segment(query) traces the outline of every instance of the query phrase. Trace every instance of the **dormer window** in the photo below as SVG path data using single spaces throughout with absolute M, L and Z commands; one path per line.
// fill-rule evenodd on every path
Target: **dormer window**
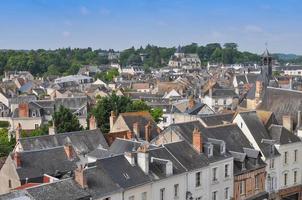
M 207 154 L 208 152 L 208 157 L 212 157 L 213 155 L 213 146 L 211 143 L 208 147 L 208 150 Z
M 225 154 L 226 148 L 225 149 L 225 144 L 223 141 L 220 146 L 220 152 L 221 154 Z
M 36 117 L 36 111 L 33 111 L 32 113 L 32 117 Z
M 244 160 L 241 164 L 242 168 L 242 170 L 246 170 L 245 162 Z

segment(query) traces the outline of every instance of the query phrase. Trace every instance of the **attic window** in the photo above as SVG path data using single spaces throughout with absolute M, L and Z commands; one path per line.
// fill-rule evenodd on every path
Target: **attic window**
M 123 177 L 124 176 L 126 180 L 130 179 L 129 175 L 127 173 L 123 173 Z

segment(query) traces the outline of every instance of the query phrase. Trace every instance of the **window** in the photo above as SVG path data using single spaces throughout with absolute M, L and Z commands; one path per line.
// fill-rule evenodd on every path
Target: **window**
M 227 188 L 229 187 L 225 188 L 224 193 L 224 197 L 225 199 L 229 199 L 229 188 Z
M 224 105 L 226 105 L 226 99 L 224 99 L 223 102 Z
M 270 169 L 274 168 L 274 159 L 270 159 L 269 165 L 270 163 Z
M 12 188 L 12 184 L 10 178 L 8 181 L 8 187 L 11 188 Z
M 178 197 L 179 189 L 179 184 L 174 184 L 174 197 Z
M 287 164 L 288 160 L 288 152 L 284 152 L 284 164 Z
M 111 200 L 111 198 L 109 197 L 105 198 L 102 200 Z
M 288 177 L 287 173 L 284 173 L 284 186 L 288 185 L 287 184 L 287 175 Z
M 129 197 L 129 200 L 135 200 L 135 196 L 133 195 Z
M 217 191 L 214 191 L 212 194 L 212 200 L 218 200 L 217 197 Z
M 141 195 L 141 200 L 147 200 L 147 192 L 143 192 Z
M 229 173 L 229 164 L 226 164 L 225 167 L 225 178 L 228 178 L 230 176 Z
M 202 200 L 202 197 L 197 197 L 196 200 Z
M 38 129 L 39 128 L 39 124 L 35 124 L 35 129 Z
M 160 200 L 164 200 L 165 194 L 165 188 L 161 188 L 163 189 L 160 189 Z
M 297 162 L 298 150 L 294 150 L 294 161 Z
M 163 117 L 163 123 L 166 123 L 167 121 L 167 117 Z
M 243 125 L 242 121 L 240 125 L 241 127 L 242 130 Z
M 241 195 L 245 194 L 245 181 L 241 181 L 239 185 L 239 191 Z
M 195 183 L 196 187 L 200 187 L 201 185 L 201 172 L 197 172 L 196 175 L 195 179 L 196 177 L 196 185 Z
M 259 175 L 256 175 L 255 178 L 255 189 L 259 189 L 259 182 L 260 178 Z
M 213 181 L 217 181 L 217 168 L 213 168 L 212 171 L 212 179 Z
M 294 171 L 294 183 L 297 183 L 297 171 Z

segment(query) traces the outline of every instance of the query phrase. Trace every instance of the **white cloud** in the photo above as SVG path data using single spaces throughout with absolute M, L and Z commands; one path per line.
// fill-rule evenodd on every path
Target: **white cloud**
M 254 25 L 247 25 L 244 27 L 244 31 L 248 33 L 263 33 L 264 32 L 262 28 L 258 26 Z
M 83 6 L 81 6 L 80 9 L 80 14 L 83 15 L 88 15 L 89 13 L 89 11 L 87 7 Z
M 66 38 L 71 36 L 71 33 L 68 31 L 63 31 L 62 34 L 63 37 L 67 37 Z

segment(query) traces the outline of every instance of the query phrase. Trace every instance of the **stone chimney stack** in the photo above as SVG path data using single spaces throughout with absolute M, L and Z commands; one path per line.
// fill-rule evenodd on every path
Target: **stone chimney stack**
M 149 158 L 148 147 L 149 146 L 146 145 L 142 146 L 138 148 L 137 159 L 138 166 L 143 170 L 145 174 L 148 174 L 149 172 Z
M 198 128 L 194 128 L 193 133 L 193 147 L 200 153 L 204 152 L 203 151 L 203 141 L 202 136 Z
M 20 103 L 18 107 L 19 109 L 19 117 L 20 117 L 24 118 L 29 117 L 29 107 L 28 103 Z
M 116 113 L 113 111 L 111 111 L 111 114 L 109 119 L 110 123 L 110 132 L 113 130 L 113 126 L 116 120 Z
M 72 160 L 74 157 L 73 152 L 73 148 L 71 144 L 70 143 L 66 143 L 64 146 L 64 149 L 67 156 L 69 160 Z
M 288 130 L 291 132 L 293 131 L 293 119 L 291 115 L 284 115 L 282 118 L 283 122 L 283 126 Z
M 16 144 L 18 141 L 21 137 L 22 131 L 22 127 L 20 123 L 18 123 L 18 124 L 15 131 L 15 134 Z
M 15 150 L 14 156 L 14 160 L 17 168 L 20 168 L 21 166 L 21 159 L 20 152 L 16 151 Z
M 256 100 L 260 100 L 263 88 L 262 82 L 258 80 L 257 80 L 255 84 L 255 88 L 256 86 L 255 91 L 255 96 Z
M 75 171 L 75 180 L 82 188 L 86 188 L 88 187 L 87 183 L 87 179 L 85 175 L 85 170 L 81 164 Z
M 147 125 L 145 127 L 145 140 L 148 142 L 150 142 L 151 138 L 151 122 L 149 121 Z
M 139 124 L 140 123 L 136 122 L 134 123 L 133 124 L 133 131 L 135 135 L 139 138 L 140 138 L 140 132 L 139 129 L 140 131 L 139 127 L 140 129 Z
M 188 108 L 191 109 L 193 109 L 195 107 L 196 103 L 193 97 L 191 96 L 190 96 L 188 104 Z
M 91 115 L 90 119 L 89 117 L 89 130 L 93 130 L 97 129 L 97 125 L 95 116 L 94 115 Z

